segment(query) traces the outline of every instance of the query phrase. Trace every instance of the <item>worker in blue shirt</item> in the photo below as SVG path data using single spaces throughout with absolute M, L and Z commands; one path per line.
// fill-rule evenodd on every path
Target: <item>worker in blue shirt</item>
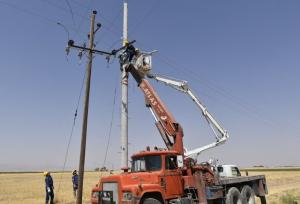
M 54 202 L 54 189 L 53 180 L 50 174 L 50 172 L 46 172 L 48 171 L 44 172 L 45 179 L 46 195 L 46 204 L 48 204 L 49 198 L 50 200 L 50 204 L 53 204 Z
M 72 173 L 73 176 L 72 177 L 73 190 L 73 194 L 75 198 L 76 198 L 78 187 L 78 177 L 77 170 L 74 170 Z

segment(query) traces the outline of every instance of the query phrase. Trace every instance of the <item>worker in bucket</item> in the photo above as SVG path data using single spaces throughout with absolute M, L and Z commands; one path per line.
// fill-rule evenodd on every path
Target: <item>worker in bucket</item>
M 124 42 L 125 47 L 126 47 L 123 53 L 124 54 L 119 55 L 120 59 L 121 64 L 131 63 L 132 60 L 136 53 L 136 51 L 135 47 L 126 40 Z
M 44 173 L 45 178 L 46 192 L 46 204 L 48 204 L 50 198 L 50 204 L 53 204 L 54 202 L 54 189 L 53 180 L 50 174 L 50 172 L 46 171 Z
M 76 198 L 78 187 L 78 177 L 77 170 L 73 170 L 72 174 L 73 176 L 72 177 L 73 191 L 74 198 Z

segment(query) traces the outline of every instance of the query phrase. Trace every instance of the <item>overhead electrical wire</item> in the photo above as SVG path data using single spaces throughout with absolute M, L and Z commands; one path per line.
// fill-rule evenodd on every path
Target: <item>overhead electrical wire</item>
M 144 22 L 159 6 L 161 2 L 161 0 L 156 0 L 150 8 L 145 14 L 145 15 L 138 19 L 140 20 L 133 26 L 132 27 L 132 34 L 130 35 L 133 35 Z
M 209 88 L 219 93 L 222 97 L 226 98 L 232 102 L 235 103 L 241 107 L 250 114 L 251 114 L 258 118 L 264 122 L 269 124 L 270 125 L 274 125 L 273 123 L 261 117 L 257 110 L 254 110 L 251 105 L 247 105 L 239 99 L 233 95 L 231 94 L 223 88 L 219 87 L 215 85 L 207 79 L 199 80 L 199 74 L 194 72 L 190 70 L 185 67 L 181 68 L 177 68 L 180 67 L 177 62 L 170 62 L 169 58 L 168 58 L 164 56 L 160 53 L 156 54 L 160 57 L 163 63 L 167 64 L 188 76 L 191 77 L 199 83 L 203 84 Z M 142 19 L 143 18 L 144 19 L 148 17 L 151 13 L 157 7 L 155 3 Z M 141 20 L 140 23 L 136 24 L 136 28 L 143 22 Z M 109 21 L 102 15 L 103 19 L 105 19 L 108 23 Z M 133 29 L 134 31 L 132 32 L 134 32 L 138 29 Z M 141 44 L 138 40 L 137 44 Z M 115 32 L 111 32 L 111 33 L 116 34 Z M 113 26 L 115 25 L 110 24 Z
M 86 76 L 86 70 L 85 70 L 82 82 L 81 81 L 81 85 L 78 98 L 77 100 L 76 107 L 75 111 L 72 125 L 70 134 L 68 139 L 66 151 L 65 155 L 64 160 L 62 171 L 64 174 L 69 152 L 69 150 L 70 146 L 73 135 L 75 124 L 76 126 L 76 121 L 78 113 L 78 110 L 82 94 L 85 80 Z M 62 178 L 62 174 L 61 174 L 59 182 L 58 189 L 57 191 L 59 192 Z
M 2 1 L 0 0 L 0 4 L 2 4 L 9 7 L 32 16 L 38 17 L 38 19 L 42 20 L 45 22 L 57 25 L 60 25 L 64 27 L 64 29 L 67 31 L 68 39 L 70 35 L 68 30 L 72 30 L 73 31 L 82 37 L 86 38 L 84 37 L 88 36 L 83 32 L 78 32 L 80 31 L 72 26 L 67 26 L 63 24 L 62 24 L 60 20 L 55 20 L 51 18 L 45 16 L 38 13 L 21 7 L 17 5 L 6 1 Z M 46 0 L 42 0 L 45 2 L 46 2 L 56 8 L 65 11 L 69 11 L 65 8 L 61 7 Z M 102 40 L 102 43 L 106 44 L 107 46 L 111 46 L 111 44 L 107 42 Z M 106 28 L 106 26 L 101 26 L 110 32 L 113 32 L 108 28 Z M 90 18 L 87 18 L 83 17 L 80 13 L 80 15 L 83 19 L 87 20 Z M 77 14 L 74 12 L 73 12 L 73 13 Z
M 38 18 L 48 22 L 55 23 L 56 25 L 57 21 L 57 20 L 52 19 L 48 17 L 42 15 L 21 7 L 15 4 L 10 3 L 12 2 L 0 1 L 0 4 L 2 4 L 14 9 L 15 9 L 24 13 L 37 17 L 40 17 Z
M 116 84 L 114 91 L 113 106 L 112 111 L 110 124 L 108 136 L 107 142 L 106 146 L 105 155 L 102 167 L 105 167 L 106 162 L 107 158 L 107 156 L 109 148 L 111 136 L 113 124 L 114 118 L 115 107 L 116 101 L 117 86 L 118 87 Z
M 71 16 L 74 16 L 72 17 L 73 19 L 75 24 L 74 14 L 75 14 L 79 17 L 84 19 L 88 21 L 89 19 L 89 18 L 80 13 L 76 12 L 73 11 L 71 7 L 68 6 L 68 8 L 63 7 L 58 5 L 55 3 L 52 2 L 54 1 L 46 0 L 39 0 L 46 3 L 49 5 L 62 11 L 70 13 Z M 70 6 L 72 5 L 68 4 L 66 5 L 70 5 Z
M 78 25 L 77 30 L 78 31 L 79 31 L 85 20 L 83 17 Z M 88 16 L 91 12 L 92 10 L 89 5 L 87 8 L 86 6 L 85 14 L 86 12 Z M 76 1 L 71 1 L 74 3 L 76 3 Z M 91 5 L 91 0 L 90 3 Z
M 223 88 L 214 85 L 214 83 L 207 79 L 202 77 L 197 73 L 184 66 L 179 66 L 178 63 L 171 62 L 167 57 L 160 55 L 157 56 L 167 64 L 173 68 L 171 69 L 175 69 L 188 77 L 193 79 L 198 83 L 203 84 L 208 88 L 219 94 L 219 95 L 237 105 L 245 111 L 250 115 L 254 116 L 255 118 L 259 119 L 266 124 L 273 126 L 277 126 L 273 122 L 267 119 L 260 114 L 258 110 L 254 109 L 251 105 L 239 98 L 227 91 Z
M 6 6 L 16 10 L 23 13 L 36 17 L 38 17 L 38 19 L 51 24 L 54 25 L 61 24 L 59 20 L 47 17 L 47 16 L 42 15 L 37 12 L 21 7 L 18 5 L 11 3 L 12 2 L 2 1 L 0 0 L 0 4 L 2 4 Z M 77 31 L 72 27 L 68 27 L 69 30 Z M 83 34 L 81 33 L 79 34 L 83 36 Z
M 122 11 L 122 9 L 119 10 L 119 11 L 115 16 L 112 21 L 110 21 L 108 26 L 110 27 L 107 29 L 111 30 L 111 27 L 114 27 L 116 22 L 119 17 L 119 16 Z M 118 34 L 118 40 L 117 40 L 108 47 L 109 50 L 113 48 L 114 45 L 115 47 L 116 43 L 115 43 L 116 41 L 119 42 L 122 40 L 120 36 Z M 103 37 L 98 41 L 101 41 L 105 39 L 105 35 L 104 37 Z M 100 17 L 102 17 L 101 13 L 100 12 Z
M 80 24 L 81 26 L 85 20 L 86 21 L 88 22 L 90 19 L 89 17 L 82 14 L 69 9 L 64 7 L 62 7 L 56 4 L 49 0 L 40 0 L 50 5 L 55 8 L 56 8 L 65 12 L 70 12 L 71 16 L 73 16 L 74 20 L 74 24 L 75 23 L 75 19 L 74 17 L 75 15 L 83 20 L 82 21 Z M 117 32 L 112 29 L 112 27 L 109 27 L 105 25 L 100 26 L 109 32 L 112 32 L 116 34 Z M 79 34 L 79 28 L 76 28 L 76 26 L 71 30 L 75 31 L 75 33 Z M 88 9 L 89 10 L 93 10 L 86 6 L 83 7 Z M 108 46 L 110 44 L 106 42 L 105 42 Z M 85 37 L 88 35 L 84 35 Z M 77 2 L 76 2 L 77 4 L 79 3 Z M 71 6 L 70 3 L 69 5 Z M 84 4 L 79 4 L 82 5 Z M 83 33 L 82 31 L 81 33 Z
M 199 73 L 192 71 L 186 67 L 185 66 L 181 66 L 176 62 L 174 60 L 172 61 L 167 57 L 161 54 L 162 53 L 157 53 L 156 55 L 162 63 L 166 64 L 166 65 L 170 66 L 170 69 L 174 70 L 174 69 L 187 76 L 190 78 L 194 79 L 195 82 L 202 84 L 216 93 L 216 91 L 219 95 L 228 100 L 232 103 L 237 105 L 244 110 L 244 114 L 246 112 L 248 116 L 255 117 L 255 119 L 258 119 L 266 124 L 270 126 L 275 127 L 277 126 L 274 122 L 268 119 L 266 119 L 265 114 L 263 117 L 259 111 L 253 108 L 253 105 L 250 104 L 246 105 L 246 103 L 242 102 L 242 100 L 235 96 L 224 89 L 216 85 L 209 80 L 200 76 Z M 135 44 L 139 44 L 143 47 L 147 47 L 147 46 L 139 41 Z M 237 106 L 231 106 L 234 110 L 238 110 Z M 211 97 L 207 94 L 206 95 L 207 97 Z M 202 77 L 202 80 L 198 79 Z
M 205 84 L 208 88 L 213 90 L 217 92 L 224 97 L 236 104 L 237 104 L 252 115 L 254 115 L 265 122 L 269 124 L 273 124 L 274 123 L 267 120 L 262 118 L 266 118 L 265 117 L 261 117 L 259 113 L 257 113 L 258 111 L 253 109 L 251 104 L 245 105 L 245 102 L 243 102 L 232 94 L 231 94 L 223 88 L 214 85 L 206 79 L 200 80 L 199 80 L 198 76 L 200 75 L 188 69 L 181 67 L 183 68 L 177 68 L 180 67 L 176 62 L 170 63 L 169 58 L 164 57 L 161 53 L 158 53 L 157 56 L 160 56 L 163 62 L 163 63 L 168 64 L 173 68 L 174 68 L 188 76 L 193 78 L 193 79 L 199 83 Z M 34 16 L 39 17 L 39 19 L 46 21 L 50 23 L 54 23 L 57 24 L 57 20 L 55 20 L 32 11 L 21 7 L 15 4 L 13 4 L 9 2 L 4 1 L 0 1 L 0 4 L 2 4 L 12 8 L 28 14 Z M 103 16 L 103 14 L 100 14 L 103 19 L 104 20 L 109 23 L 110 22 L 110 26 L 111 27 L 103 26 L 103 28 L 104 28 L 109 32 L 117 36 L 121 36 L 112 28 L 115 26 L 114 23 L 111 23 L 108 19 Z M 153 11 L 155 7 L 156 8 L 154 4 L 151 8 L 146 14 L 143 18 L 147 18 Z M 80 14 L 76 13 L 75 14 L 81 17 L 82 17 L 82 21 L 90 19 Z M 66 9 L 53 4 L 51 5 L 65 11 L 66 11 Z M 137 28 L 142 22 L 141 20 L 140 23 L 136 24 L 135 27 L 136 29 L 132 32 L 136 32 Z M 71 1 L 78 4 L 80 4 L 76 1 Z M 77 31 L 77 29 L 70 29 L 73 30 Z M 85 8 L 90 9 L 89 7 L 85 7 Z M 72 11 L 72 12 L 74 16 L 74 12 Z M 137 43 L 141 44 L 140 42 Z M 207 82 L 202 82 L 205 81 Z
M 69 11 L 71 15 L 72 21 L 75 28 L 76 26 L 76 25 L 75 21 L 72 7 L 69 1 L 67 0 L 65 0 L 66 3 L 68 7 Z

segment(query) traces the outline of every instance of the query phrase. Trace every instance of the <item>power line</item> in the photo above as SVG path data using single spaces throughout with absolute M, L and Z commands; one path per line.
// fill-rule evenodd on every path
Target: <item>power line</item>
M 61 26 L 65 31 L 67 35 L 67 40 L 71 39 L 70 38 L 69 32 L 67 28 L 65 27 L 67 26 L 65 26 L 59 22 L 57 22 L 57 25 Z
M 9 2 L 3 1 L 0 0 L 0 4 L 2 4 L 9 7 L 32 16 L 38 17 L 39 19 L 52 24 L 61 25 L 67 33 L 68 38 L 68 40 L 70 35 L 68 30 L 71 30 L 75 32 L 82 37 L 84 37 L 85 39 L 86 35 L 82 32 L 79 32 L 79 30 L 70 26 L 67 27 L 66 25 L 62 24 L 59 20 L 55 20 L 51 18 L 44 16 L 40 14 L 27 9 L 21 7 L 17 5 L 13 4 Z M 64 11 L 68 11 L 68 9 L 64 8 L 52 3 L 47 0 L 41 0 L 56 8 Z M 106 44 L 107 46 L 111 46 L 111 44 L 107 42 L 102 40 L 102 43 Z M 87 19 L 89 18 L 86 18 L 80 14 L 77 15 L 80 15 L 84 20 Z M 106 30 L 112 31 L 110 30 L 106 28 Z M 104 27 L 105 29 L 105 26 L 101 26 Z M 115 34 L 114 31 L 113 33 Z
M 78 26 L 77 30 L 79 31 L 84 22 L 85 19 L 82 18 Z M 89 14 L 92 10 L 89 5 L 87 8 L 86 6 L 86 10 L 85 13 Z M 76 1 L 73 1 L 73 3 L 76 3 Z M 90 2 L 91 4 L 91 1 Z
M 112 27 L 114 27 L 116 22 L 119 17 L 119 16 L 122 12 L 122 7 L 117 14 L 115 16 L 112 21 L 109 22 L 110 25 L 109 26 L 108 30 L 111 30 Z M 112 43 L 111 47 L 110 45 L 108 49 L 110 49 L 117 44 L 114 43 L 116 42 Z M 117 43 L 118 42 L 122 41 L 121 40 L 121 37 L 118 37 Z M 101 37 L 101 40 L 98 41 L 100 41 L 104 39 L 105 39 L 105 35 L 102 39 Z
M 81 87 L 79 92 L 79 96 L 77 101 L 76 110 L 75 110 L 73 122 L 70 134 L 68 140 L 66 151 L 64 159 L 63 167 L 62 172 L 63 174 L 65 171 L 65 169 L 67 161 L 69 150 L 71 142 L 73 135 L 74 129 L 76 122 L 76 120 L 78 112 L 79 105 L 81 98 L 84 85 L 85 78 L 86 74 L 86 71 L 85 71 L 82 82 L 81 83 Z M 58 189 L 58 193 L 60 191 L 60 187 L 62 178 L 62 173 L 59 181 Z
M 203 78 L 202 76 L 186 67 L 178 64 L 178 63 L 165 56 L 160 53 L 157 54 L 159 60 L 163 63 L 169 65 L 173 72 L 174 69 L 183 74 L 193 79 L 198 83 L 205 85 L 208 88 L 219 94 L 219 95 L 237 105 L 242 108 L 245 112 L 247 112 L 249 116 L 253 116 L 257 119 L 259 119 L 266 124 L 274 127 L 278 126 L 275 123 L 265 118 L 265 116 L 262 116 L 258 110 L 254 109 L 252 105 L 250 104 L 247 105 L 246 103 L 242 102 L 242 100 L 220 87 L 217 86 L 212 82 L 206 78 Z M 137 44 L 139 44 L 143 47 L 148 47 L 138 41 Z M 202 80 L 198 79 L 202 77 Z M 208 96 L 210 95 L 205 94 Z
M 60 10 L 66 12 L 71 12 L 71 15 L 73 15 L 73 18 L 75 13 L 78 17 L 85 19 L 87 22 L 89 19 L 89 18 L 80 13 L 76 12 L 75 12 L 71 9 L 70 11 L 70 8 L 66 8 L 58 5 L 49 0 L 39 0 L 46 3 L 47 3 L 47 4 Z
M 107 159 L 108 148 L 109 148 L 111 136 L 112 129 L 114 118 L 115 107 L 116 99 L 117 87 L 118 87 L 116 84 L 114 91 L 113 106 L 111 118 L 109 131 L 107 143 L 106 148 L 105 155 L 102 167 L 104 167 Z
M 206 87 L 216 92 L 221 96 L 225 98 L 235 104 L 239 105 L 245 111 L 250 115 L 254 116 L 262 121 L 267 124 L 272 126 L 276 126 L 272 121 L 265 119 L 265 115 L 264 117 L 255 109 L 250 105 L 245 103 L 241 100 L 222 88 L 215 85 L 209 80 L 205 78 L 202 78 L 202 80 L 200 80 L 201 76 L 197 73 L 193 71 L 192 71 L 186 67 L 182 66 L 180 66 L 176 63 L 174 61 L 172 62 L 166 57 L 165 57 L 160 54 L 161 55 L 158 55 L 164 62 L 172 67 L 172 69 L 175 69 L 180 72 L 189 77 L 194 79 L 196 82 L 204 84 Z
M 205 78 L 201 78 L 203 79 L 203 81 L 199 80 L 199 74 L 192 71 L 186 68 L 187 67 L 180 66 L 175 61 L 171 62 L 170 59 L 164 56 L 160 53 L 158 53 L 158 57 L 160 55 L 162 60 L 164 63 L 169 65 L 177 70 L 182 73 L 192 78 L 199 83 L 203 84 L 210 89 L 215 91 L 219 93 L 222 97 L 226 98 L 233 103 L 237 104 L 238 105 L 251 115 L 256 117 L 263 121 L 263 122 L 273 126 L 277 126 L 274 123 L 268 120 L 264 119 L 266 117 L 262 117 L 258 111 L 253 109 L 251 103 L 250 106 L 246 105 L 239 99 L 224 89 L 215 85 L 209 80 Z M 145 17 L 149 16 L 154 9 L 156 5 L 155 3 L 152 8 L 152 9 L 149 10 L 148 15 L 145 15 Z M 120 36 L 110 29 L 106 29 L 114 35 Z M 101 15 L 106 22 L 110 21 L 102 15 Z M 137 44 L 141 44 L 139 41 Z M 129 38 L 132 37 L 131 34 Z M 183 68 L 178 68 L 178 67 L 182 67 Z M 144 46 L 147 47 L 149 46 Z
M 24 13 L 37 17 L 40 17 L 38 18 L 48 22 L 49 24 L 49 22 L 54 23 L 56 24 L 57 22 L 58 21 L 47 17 L 34 12 L 24 8 L 18 6 L 9 2 L 4 1 L 0 1 L 0 4 L 2 4 L 14 9 L 15 9 Z
M 36 17 L 38 17 L 38 19 L 48 23 L 55 24 L 60 24 L 62 25 L 59 20 L 57 20 L 47 17 L 36 12 L 32 11 L 28 9 L 26 9 L 15 4 L 13 4 L 9 2 L 4 1 L 0 1 L 0 4 L 2 4 L 11 8 L 20 12 Z M 74 28 L 70 27 L 69 26 L 69 30 L 77 31 Z M 83 36 L 83 34 L 81 33 L 79 34 Z M 65 24 L 64 27 L 66 28 Z
M 73 12 L 72 8 L 68 0 L 65 0 L 66 3 L 69 9 L 72 19 L 72 21 L 74 25 L 75 28 L 76 26 L 76 25 Z
M 87 21 L 89 20 L 89 18 L 80 13 L 76 12 L 74 12 L 71 6 L 71 5 L 68 0 L 65 0 L 66 4 L 67 4 L 68 8 L 63 7 L 58 5 L 54 3 L 52 2 L 54 1 L 44 0 L 39 0 L 41 1 L 48 4 L 49 5 L 62 11 L 70 13 L 71 17 L 72 17 L 72 21 L 74 29 L 73 29 L 76 33 L 80 31 L 77 28 L 76 30 L 76 26 L 74 14 L 75 14 L 84 21 L 84 20 Z
M 149 16 L 153 13 L 155 9 L 157 9 L 161 2 L 160 0 L 157 0 L 150 8 L 146 14 L 145 12 L 145 15 L 141 18 L 139 18 L 139 22 L 135 23 L 137 24 L 133 26 L 132 30 L 133 30 L 131 35 L 132 35 L 138 30 L 138 26 L 139 28 Z

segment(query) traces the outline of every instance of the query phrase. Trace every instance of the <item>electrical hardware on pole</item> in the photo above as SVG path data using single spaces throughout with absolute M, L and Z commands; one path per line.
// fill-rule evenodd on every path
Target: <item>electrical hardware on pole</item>
M 89 40 L 89 47 L 86 47 L 85 44 L 82 46 L 78 45 L 77 46 L 73 40 L 69 40 L 66 49 L 67 54 L 69 54 L 71 48 L 75 48 L 79 50 L 79 54 L 78 55 L 80 59 L 84 52 L 88 52 L 88 61 L 86 69 L 86 85 L 84 103 L 84 109 L 83 118 L 82 131 L 81 144 L 79 164 L 79 180 L 78 191 L 76 200 L 76 204 L 82 204 L 83 184 L 84 173 L 85 155 L 86 146 L 87 130 L 88 115 L 89 105 L 90 87 L 91 75 L 93 56 L 93 54 L 105 55 L 108 59 L 112 56 L 116 56 L 117 53 L 126 48 L 125 45 L 119 49 L 113 50 L 109 52 L 95 49 L 94 40 L 94 36 L 99 29 L 101 28 L 101 24 L 97 22 L 96 29 L 94 29 L 95 19 L 97 12 L 94 10 L 91 16 L 90 28 L 90 32 L 88 36 Z M 132 44 L 136 41 L 132 41 L 127 46 Z

